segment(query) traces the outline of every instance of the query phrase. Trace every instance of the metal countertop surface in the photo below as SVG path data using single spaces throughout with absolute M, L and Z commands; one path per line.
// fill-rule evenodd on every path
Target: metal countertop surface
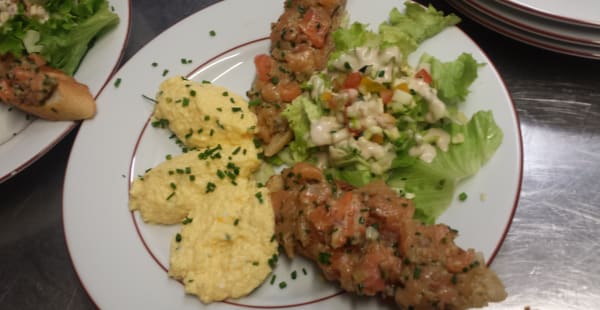
M 504 80 L 517 108 L 520 119 L 524 148 L 524 166 L 521 196 L 511 227 L 501 248 L 491 266 L 500 275 L 510 295 L 505 302 L 495 305 L 489 309 L 522 309 L 528 306 L 532 309 L 600 309 L 600 132 L 600 60 L 591 60 L 553 53 L 520 43 L 493 32 L 464 17 L 459 27 L 481 47 L 496 66 Z M 45 155 L 25 170 L 0 185 L 0 309 L 90 309 L 95 307 L 75 274 L 65 243 L 62 219 L 62 187 L 69 153 L 76 134 L 76 129 Z M 133 56 L 148 41 L 179 20 L 218 1 L 210 0 L 133 0 L 131 4 L 131 26 L 129 40 L 122 63 Z M 420 1 L 430 3 L 447 13 L 457 12 L 443 1 Z

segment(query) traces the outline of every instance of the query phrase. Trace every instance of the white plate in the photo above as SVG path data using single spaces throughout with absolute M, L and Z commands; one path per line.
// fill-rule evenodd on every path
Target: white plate
M 600 47 L 595 47 L 556 40 L 527 31 L 524 31 L 520 28 L 515 27 L 502 21 L 489 16 L 466 4 L 462 1 L 446 0 L 449 4 L 469 18 L 493 31 L 497 32 L 508 37 L 527 44 L 555 52 L 575 56 L 593 59 L 600 59 Z
M 570 0 L 506 0 L 502 2 L 524 11 L 530 14 L 534 14 L 546 18 L 562 22 L 592 27 L 600 27 L 600 1 L 596 0 L 578 0 L 574 1 Z
M 0 102 L 0 184 L 24 169 L 47 152 L 67 135 L 70 131 L 76 127 L 77 122 L 55 122 L 29 118 L 23 113 Z M 108 1 L 120 19 L 118 26 L 98 39 L 86 55 L 74 76 L 77 80 L 87 85 L 95 97 L 105 85 L 118 64 L 124 51 L 130 24 L 130 1 Z M 103 109 L 99 105 L 98 110 Z
M 141 96 L 153 96 L 164 79 L 163 70 L 168 69 L 170 74 L 188 75 L 195 80 L 210 80 L 243 95 L 254 78 L 253 56 L 268 51 L 270 23 L 278 18 L 283 8 L 283 0 L 227 0 L 214 5 L 183 20 L 156 38 L 125 64 L 113 78 L 122 78 L 120 88 L 107 87 L 97 100 L 104 108 L 95 118 L 83 124 L 75 141 L 67 169 L 64 187 L 63 218 L 67 244 L 77 273 L 92 298 L 100 308 L 113 309 L 227 309 L 236 304 L 248 307 L 280 307 L 294 305 L 303 309 L 387 308 L 374 299 L 353 298 L 346 294 L 341 295 L 336 285 L 324 282 L 312 265 L 301 258 L 292 262 L 282 258 L 275 271 L 278 281 L 286 281 L 288 285 L 285 291 L 267 282 L 249 296 L 240 300 L 204 305 L 195 297 L 185 295 L 182 285 L 168 277 L 169 240 L 178 228 L 143 224 L 137 215 L 128 211 L 128 192 L 130 181 L 138 174 L 162 161 L 166 153 L 174 153 L 177 149 L 167 131 L 147 126 L 154 104 Z M 479 249 L 491 260 L 500 246 L 510 224 L 520 190 L 522 167 L 522 151 L 518 120 L 510 97 L 493 64 L 469 38 L 454 26 L 424 43 L 410 60 L 414 63 L 422 52 L 426 51 L 446 61 L 455 59 L 461 52 L 469 52 L 479 61 L 485 63 L 465 105 L 466 114 L 471 114 L 480 109 L 492 109 L 496 120 L 506 136 L 496 154 L 480 173 L 460 186 L 458 192 L 466 191 L 471 197 L 465 202 L 455 202 L 440 219 L 460 230 L 459 245 Z M 402 3 L 394 0 L 379 0 L 377 7 L 363 0 L 350 0 L 347 5 L 352 19 L 376 25 L 385 19 L 393 5 L 402 7 Z M 290 280 L 291 270 L 299 271 L 298 279 Z M 260 7 L 261 14 L 244 14 Z M 182 64 L 181 58 L 192 59 L 192 64 Z M 479 200 L 480 194 L 488 195 L 485 201 Z M 216 37 L 209 36 L 210 30 L 216 30 Z M 306 276 L 300 272 L 303 267 L 309 271 Z M 99 142 L 108 140 L 110 147 Z
M 556 40 L 569 42 L 579 44 L 589 45 L 593 47 L 600 48 L 600 29 L 585 27 L 568 23 L 564 23 L 540 17 L 504 4 L 491 0 L 483 1 L 467 0 L 463 2 L 467 4 L 486 15 L 492 17 L 519 29 L 530 32 Z

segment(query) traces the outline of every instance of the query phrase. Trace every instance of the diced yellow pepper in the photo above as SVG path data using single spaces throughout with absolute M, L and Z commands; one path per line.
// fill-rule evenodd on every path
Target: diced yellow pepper
M 410 91 L 410 90 L 407 83 L 403 82 L 405 83 L 401 83 L 395 86 L 396 89 L 403 91 L 407 93 L 411 92 Z
M 385 89 L 385 86 L 367 77 L 363 77 L 360 84 L 361 88 L 368 92 L 374 93 L 379 92 Z
M 331 92 L 325 92 L 321 94 L 320 99 L 324 102 L 328 102 L 332 99 L 332 95 Z

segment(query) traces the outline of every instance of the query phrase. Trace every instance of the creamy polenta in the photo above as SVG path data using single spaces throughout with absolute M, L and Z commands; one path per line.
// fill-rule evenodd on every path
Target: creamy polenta
M 180 77 L 168 79 L 161 84 L 152 121 L 160 127 L 168 127 L 188 151 L 179 155 L 167 155 L 166 160 L 135 179 L 131 186 L 129 206 L 132 211 L 139 211 L 144 222 L 156 224 L 182 224 L 182 230 L 172 239 L 169 275 L 183 283 L 187 293 L 195 294 L 205 303 L 244 296 L 260 285 L 271 271 L 268 261 L 277 253 L 277 243 L 273 240 L 274 230 L 274 216 L 268 193 L 257 185 L 252 175 L 259 167 L 258 151 L 252 140 L 256 125 L 256 116 L 248 108 L 248 103 L 241 97 L 222 87 L 211 84 L 193 82 Z

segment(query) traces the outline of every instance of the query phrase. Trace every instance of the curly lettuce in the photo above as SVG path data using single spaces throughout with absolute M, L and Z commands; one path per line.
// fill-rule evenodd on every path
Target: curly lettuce
M 405 2 L 405 12 L 401 13 L 397 8 L 393 8 L 389 15 L 389 19 L 381 24 L 379 26 L 378 32 L 374 32 L 368 29 L 366 24 L 355 22 L 348 27 L 336 30 L 333 35 L 336 48 L 330 59 L 335 59 L 344 52 L 360 46 L 373 47 L 377 47 L 398 46 L 403 53 L 404 57 L 406 57 L 417 49 L 420 43 L 438 33 L 448 27 L 456 24 L 460 22 L 460 18 L 453 14 L 445 15 L 431 6 L 425 8 L 416 3 L 410 2 Z
M 61 70 L 70 75 L 74 74 L 83 58 L 95 39 L 118 24 L 119 16 L 110 10 L 107 0 L 48 0 L 41 3 L 48 14 L 48 18 L 45 22 L 38 18 L 26 16 L 24 6 L 20 5 L 17 14 L 0 27 L 0 54 L 10 53 L 18 57 L 26 54 L 35 52 L 44 57 L 50 66 Z

